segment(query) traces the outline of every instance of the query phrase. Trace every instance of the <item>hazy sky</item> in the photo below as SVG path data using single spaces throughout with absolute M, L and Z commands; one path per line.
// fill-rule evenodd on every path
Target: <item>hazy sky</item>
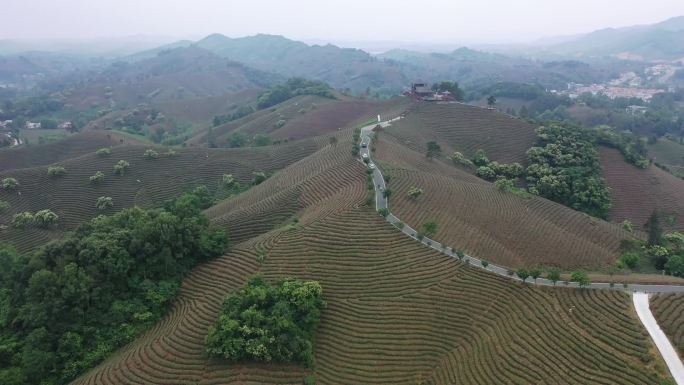
M 0 0 L 0 39 L 75 38 L 127 36 L 140 34 L 196 38 L 216 31 L 233 37 L 262 33 L 280 34 L 297 39 L 316 39 L 336 41 L 372 41 L 387 40 L 413 42 L 499 42 L 528 41 L 542 37 L 587 32 L 601 28 L 651 23 L 684 14 L 684 0 L 410 0 L 208 0 Z

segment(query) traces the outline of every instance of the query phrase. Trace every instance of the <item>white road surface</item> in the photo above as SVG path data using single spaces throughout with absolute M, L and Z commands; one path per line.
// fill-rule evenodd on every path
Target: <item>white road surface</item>
M 680 358 L 669 340 L 659 326 L 652 313 L 649 306 L 649 296 L 647 293 L 635 292 L 633 295 L 633 300 L 638 316 L 652 338 L 665 361 L 675 381 L 679 385 L 684 385 L 684 366 Z

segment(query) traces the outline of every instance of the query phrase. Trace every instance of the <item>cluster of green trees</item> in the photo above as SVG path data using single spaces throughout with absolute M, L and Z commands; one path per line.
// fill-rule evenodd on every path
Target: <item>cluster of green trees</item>
M 463 101 L 465 94 L 463 90 L 459 86 L 458 82 L 443 81 L 441 82 L 437 82 L 432 85 L 432 90 L 438 92 L 448 92 L 458 101 Z
M 249 278 L 246 284 L 236 292 L 229 293 L 226 297 L 215 326 L 210 327 L 206 340 L 206 350 L 212 356 L 219 357 L 233 362 L 246 361 L 277 362 L 299 362 L 311 366 L 313 362 L 313 337 L 320 318 L 320 314 L 326 303 L 322 298 L 323 290 L 317 281 L 305 281 L 289 278 L 280 279 L 273 284 L 266 281 L 262 275 L 258 274 Z
M 601 175 L 598 155 L 593 145 L 592 135 L 586 130 L 576 126 L 564 123 L 550 123 L 537 129 L 539 140 L 539 145 L 529 149 L 527 153 L 529 164 L 526 173 L 528 192 L 542 196 L 572 208 L 600 218 L 607 218 L 611 205 L 609 192 Z
M 7 385 L 32 384 L 50 385 L 67 383 L 102 360 L 115 349 L 130 341 L 155 322 L 160 319 L 176 295 L 182 276 L 197 263 L 222 253 L 229 243 L 224 231 L 209 228 L 209 220 L 200 213 L 208 205 L 204 188 L 167 203 L 164 209 L 148 209 L 132 208 L 110 216 L 99 216 L 58 240 L 54 241 L 31 253 L 21 254 L 8 245 L 0 245 L 0 328 L 0 383 Z
M 224 124 L 228 122 L 236 120 L 251 114 L 255 111 L 254 107 L 250 106 L 242 106 L 234 110 L 236 111 L 230 114 L 220 115 L 215 115 L 212 122 L 214 127 Z
M 303 78 L 290 78 L 285 83 L 275 86 L 261 94 L 257 99 L 257 108 L 262 109 L 267 108 L 280 103 L 298 95 L 316 95 L 328 98 L 335 99 L 334 90 L 324 82 L 308 80 Z
M 659 270 L 664 270 L 667 274 L 680 277 L 684 277 L 684 233 L 673 231 L 675 232 L 664 233 L 661 224 L 661 213 L 654 209 L 645 226 L 648 233 L 648 238 L 647 242 L 633 240 L 630 242 L 624 242 L 622 246 L 624 252 L 616 263 L 618 268 L 626 268 L 635 269 L 642 262 L 650 263 L 654 267 Z
M 352 149 L 352 155 L 355 157 L 359 155 L 360 149 L 359 150 L 361 132 L 361 128 L 357 127 L 358 128 L 355 128 L 353 132 Z
M 616 148 L 621 152 L 626 161 L 640 168 L 644 169 L 648 167 L 650 163 L 647 157 L 647 149 L 642 139 L 636 134 L 630 131 L 625 131 L 619 132 L 615 129 L 609 126 L 603 125 L 595 127 L 596 135 L 596 139 L 598 144 Z
M 678 108 L 677 104 L 684 100 L 681 91 L 673 93 L 661 93 L 654 95 L 649 104 L 638 98 L 619 98 L 611 99 L 604 95 L 583 94 L 574 102 L 591 108 L 583 110 L 581 115 L 575 114 L 573 110 L 564 105 L 544 111 L 539 111 L 538 119 L 576 122 L 588 127 L 607 125 L 620 130 L 626 130 L 642 135 L 649 135 L 662 136 L 668 133 L 680 133 L 684 127 L 684 113 Z M 638 105 L 648 107 L 647 112 L 634 114 L 626 111 L 626 107 L 630 105 Z
M 525 172 L 524 167 L 518 163 L 505 164 L 494 161 L 490 161 L 483 150 L 479 149 L 475 153 L 472 159 L 472 164 L 478 166 L 476 173 L 481 178 L 492 181 L 502 179 L 515 179 L 523 176 Z M 455 153 L 454 156 L 458 156 Z
M 244 132 L 235 132 L 227 137 L 226 147 L 231 148 L 238 148 L 251 146 L 258 147 L 271 145 L 273 142 L 269 134 L 257 133 L 251 139 Z M 207 139 L 208 147 L 213 148 L 218 148 L 212 128 L 210 128 L 207 135 Z
M 12 226 L 15 228 L 24 228 L 30 226 L 34 226 L 45 229 L 57 223 L 59 216 L 49 209 L 43 209 L 34 214 L 28 211 L 15 214 L 12 219 Z
M 469 100 L 478 100 L 488 95 L 494 98 L 495 103 L 497 98 L 509 98 L 522 100 L 525 102 L 518 111 L 509 108 L 506 112 L 512 115 L 518 115 L 523 118 L 536 116 L 548 110 L 553 110 L 561 106 L 565 107 L 570 106 L 572 102 L 569 97 L 555 94 L 547 92 L 545 88 L 538 84 L 533 84 L 509 82 L 502 82 L 477 90 L 473 90 L 468 97 Z
M 50 115 L 63 110 L 65 103 L 64 99 L 59 97 L 46 95 L 34 96 L 22 99 L 12 99 L 4 100 L 0 109 L 0 120 L 14 120 L 15 127 L 22 127 L 27 118 Z
M 545 270 L 540 268 L 531 268 L 529 269 L 523 268 L 509 271 L 509 275 L 516 275 L 525 283 L 528 278 L 532 278 L 536 282 L 537 279 L 541 277 Z M 579 271 L 571 272 L 570 282 L 577 282 L 580 287 L 587 287 L 591 282 L 589 277 L 585 272 Z M 555 285 L 561 278 L 561 271 L 555 268 L 546 270 L 546 278 Z M 567 284 L 569 281 L 563 281 Z

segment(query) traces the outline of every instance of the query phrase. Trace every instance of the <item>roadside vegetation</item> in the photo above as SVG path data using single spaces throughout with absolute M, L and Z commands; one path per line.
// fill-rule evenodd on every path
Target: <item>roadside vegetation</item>
M 647 241 L 643 241 L 635 239 L 628 242 L 624 242 L 622 246 L 623 252 L 616 263 L 616 268 L 621 269 L 629 269 L 634 271 L 657 272 L 663 271 L 669 275 L 680 277 L 684 277 L 684 233 L 675 231 L 664 233 L 661 222 L 661 214 L 654 210 L 645 226 L 648 233 L 648 237 Z M 625 223 L 625 226 L 630 227 L 632 223 Z

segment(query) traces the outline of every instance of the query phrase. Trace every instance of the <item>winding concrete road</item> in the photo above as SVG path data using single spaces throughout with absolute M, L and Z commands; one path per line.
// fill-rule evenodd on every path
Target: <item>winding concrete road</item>
M 654 293 L 684 292 L 684 286 L 674 285 L 625 284 L 621 283 L 593 282 L 585 288 L 600 289 L 628 290 L 633 292 Z M 385 180 L 380 169 L 376 166 L 372 174 L 375 190 L 376 210 L 385 208 L 389 209 L 389 203 L 383 194 L 386 188 Z M 455 252 L 450 248 L 442 248 L 441 243 L 424 236 L 421 241 L 416 238 L 417 231 L 405 223 L 400 230 L 405 234 L 426 245 L 436 250 L 452 257 L 457 257 Z M 485 268 L 482 264 L 482 260 L 466 254 L 464 258 L 469 264 L 515 280 L 522 280 L 514 274 L 510 275 L 507 268 L 490 263 Z M 360 151 L 361 157 L 367 156 L 373 165 L 370 148 L 375 124 L 361 128 Z M 578 282 L 558 282 L 557 284 L 545 278 L 539 278 L 533 281 L 530 277 L 528 281 L 536 285 L 549 286 L 556 286 L 579 287 Z M 390 213 L 385 219 L 393 225 L 401 220 Z M 392 122 L 402 118 L 398 117 L 379 123 L 383 128 L 390 126 Z
M 647 330 L 661 354 L 671 373 L 675 381 L 679 385 L 684 385 L 684 366 L 680 358 L 669 340 L 660 328 L 649 307 L 649 294 L 645 293 L 633 293 L 633 302 L 639 318 Z

